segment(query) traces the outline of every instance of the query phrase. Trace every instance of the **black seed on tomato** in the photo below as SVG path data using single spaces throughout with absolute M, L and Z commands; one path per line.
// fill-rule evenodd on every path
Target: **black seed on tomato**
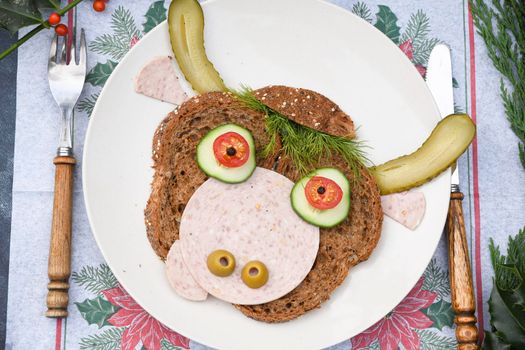
M 321 186 L 319 188 L 318 186 L 317 193 L 320 194 L 324 194 L 326 190 L 325 187 Z
M 236 152 L 236 149 L 234 147 L 231 147 L 227 148 L 226 152 L 228 156 L 235 156 Z

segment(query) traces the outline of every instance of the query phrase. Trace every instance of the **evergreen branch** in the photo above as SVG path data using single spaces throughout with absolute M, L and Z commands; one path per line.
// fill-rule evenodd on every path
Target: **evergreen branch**
M 123 40 L 122 38 L 116 35 L 103 34 L 103 35 L 98 37 L 93 41 L 89 44 L 89 48 L 94 52 L 110 56 L 114 59 L 118 61 L 126 54 L 129 49 L 130 45 L 130 41 Z
M 470 0 L 474 23 L 478 33 L 484 40 L 487 48 L 488 55 L 495 67 L 502 75 L 500 93 L 507 118 L 511 128 L 518 138 L 518 151 L 522 165 L 525 170 L 525 84 L 522 84 L 525 80 L 525 7 L 523 0 L 492 0 L 491 5 L 487 4 L 484 0 Z
M 79 345 L 80 350 L 116 350 L 120 349 L 122 335 L 126 327 L 112 327 L 98 334 L 89 335 L 89 336 L 81 338 Z
M 508 291 L 516 289 L 522 284 L 525 279 L 525 227 L 521 230 L 520 230 L 517 236 L 513 238 L 509 236 L 507 250 L 507 256 L 501 254 L 499 246 L 496 246 L 492 238 L 490 241 L 489 246 L 491 261 L 495 274 L 495 282 L 498 288 L 504 291 Z
M 261 112 L 266 115 L 266 129 L 270 136 L 270 141 L 265 147 L 263 151 L 263 156 L 266 157 L 272 154 L 276 151 L 278 137 L 280 137 L 282 142 L 282 150 L 285 155 L 289 157 L 296 167 L 300 175 L 305 175 L 315 169 L 316 164 L 322 159 L 329 157 L 335 153 L 343 157 L 351 170 L 358 179 L 360 170 L 368 160 L 364 151 L 365 146 L 361 142 L 337 136 L 327 134 L 301 125 L 291 120 L 257 100 L 249 88 L 244 87 L 239 91 L 232 91 L 236 97 L 250 108 Z
M 434 46 L 440 43 L 440 40 L 436 38 L 429 38 L 431 39 L 426 39 L 413 43 L 414 56 L 413 63 L 416 64 L 420 64 L 426 66 L 432 50 Z
M 98 295 L 104 290 L 110 289 L 115 287 L 119 284 L 117 280 L 109 268 L 107 264 L 102 264 L 97 267 L 87 266 L 83 267 L 80 272 L 73 272 L 72 277 L 73 281 L 80 285 L 84 287 L 89 291 L 93 293 Z
M 112 24 L 111 26 L 114 32 L 122 41 L 127 42 L 128 46 L 133 37 L 141 38 L 141 33 L 137 27 L 133 17 L 130 11 L 126 9 L 122 6 L 119 6 L 112 15 Z
M 430 31 L 430 22 L 427 16 L 422 10 L 418 10 L 417 12 L 412 14 L 405 30 L 401 37 L 400 43 L 410 40 L 414 46 L 419 43 L 424 40 Z
M 356 15 L 369 22 L 370 23 L 372 23 L 372 14 L 366 3 L 360 1 L 355 4 L 352 7 L 351 11 Z
M 436 259 L 433 258 L 427 267 L 424 274 L 424 282 L 422 288 L 424 290 L 435 292 L 438 294 L 441 299 L 443 299 L 450 296 L 450 288 L 448 272 L 446 270 L 442 270 L 438 265 Z
M 88 117 L 90 116 L 93 110 L 100 93 L 95 93 L 78 102 L 77 106 L 76 107 L 79 111 L 87 113 Z
M 184 350 L 183 348 L 176 346 L 170 343 L 169 341 L 164 338 L 164 339 L 161 340 L 161 345 L 160 350 Z
M 454 338 L 440 335 L 430 330 L 426 329 L 425 330 L 415 329 L 415 331 L 420 338 L 420 350 L 455 350 L 457 347 L 457 342 Z

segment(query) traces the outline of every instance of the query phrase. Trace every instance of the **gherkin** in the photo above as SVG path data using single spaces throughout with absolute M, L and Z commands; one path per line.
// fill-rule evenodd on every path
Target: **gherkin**
M 227 89 L 221 77 L 207 57 L 205 52 L 204 41 L 204 18 L 202 9 L 197 0 L 173 0 L 170 5 L 168 13 L 168 23 L 171 45 L 179 66 L 185 77 L 195 91 L 201 93 L 216 91 L 226 91 Z
M 440 121 L 427 139 L 419 149 L 409 155 L 405 155 L 374 167 L 370 168 L 380 189 L 381 195 L 405 191 L 423 184 L 429 181 L 440 174 L 452 165 L 467 148 L 473 140 L 476 128 L 470 117 L 465 114 L 452 114 Z

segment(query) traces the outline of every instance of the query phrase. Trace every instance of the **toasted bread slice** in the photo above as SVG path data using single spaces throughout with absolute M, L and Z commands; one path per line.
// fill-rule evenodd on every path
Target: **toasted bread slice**
M 248 108 L 226 93 L 208 93 L 193 98 L 183 104 L 178 111 L 170 114 L 161 124 L 155 134 L 153 142 L 153 156 L 155 173 L 152 185 L 152 192 L 145 211 L 148 238 L 157 254 L 164 260 L 172 243 L 177 239 L 180 219 L 186 203 L 197 188 L 206 180 L 206 176 L 198 167 L 194 159 L 196 146 L 201 138 L 212 128 L 225 123 L 236 123 L 250 130 L 254 137 L 258 154 L 270 138 L 265 132 L 264 115 Z M 350 217 L 339 225 L 330 229 L 321 229 L 320 245 L 315 264 L 303 282 L 290 293 L 272 302 L 253 306 L 235 305 L 238 309 L 251 318 L 267 322 L 284 322 L 298 317 L 310 310 L 319 307 L 344 280 L 350 268 L 367 259 L 379 240 L 383 218 L 379 192 L 373 177 L 363 167 L 359 181 L 353 181 Z M 347 137 L 354 136 L 353 124 L 350 118 L 326 97 L 312 91 L 281 86 L 275 86 L 257 90 L 259 100 L 298 123 L 331 134 Z M 272 168 L 294 181 L 299 180 L 299 174 L 291 161 L 284 156 L 277 158 L 276 153 L 266 158 L 258 158 L 258 166 Z M 320 162 L 319 167 L 338 167 L 351 181 L 353 177 L 342 157 L 335 155 Z M 282 108 L 282 96 L 304 96 L 305 102 L 291 109 Z M 309 117 L 308 111 L 315 111 L 322 117 L 321 122 Z M 331 116 L 340 120 L 330 122 Z
M 350 117 L 340 109 L 338 105 L 326 97 L 314 91 L 306 89 L 275 85 L 262 88 L 255 91 L 255 97 L 261 102 L 269 107 L 299 124 L 332 135 L 353 139 L 355 135 L 354 123 Z
M 203 136 L 212 129 L 220 125 L 228 123 L 235 123 L 251 131 L 254 137 L 258 157 L 257 162 L 258 166 L 272 168 L 276 156 L 272 155 L 266 158 L 261 158 L 262 148 L 269 142 L 269 138 L 265 132 L 264 115 L 246 107 L 227 93 L 213 92 L 194 97 L 187 101 L 176 111 L 169 114 L 161 123 L 155 133 L 153 140 L 153 159 L 155 172 L 152 184 L 152 191 L 145 210 L 145 219 L 148 238 L 154 250 L 161 259 L 165 260 L 169 250 L 174 241 L 179 238 L 179 227 L 181 216 L 185 206 L 195 191 L 208 177 L 200 170 L 195 160 L 196 147 Z

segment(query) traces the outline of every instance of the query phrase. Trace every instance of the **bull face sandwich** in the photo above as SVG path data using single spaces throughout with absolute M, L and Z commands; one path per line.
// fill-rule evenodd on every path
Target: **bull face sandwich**
M 232 304 L 245 315 L 259 321 L 275 323 L 292 320 L 322 305 L 345 279 L 352 267 L 368 259 L 380 239 L 384 212 L 412 230 L 418 225 L 424 213 L 425 204 L 423 194 L 403 192 L 430 180 L 449 167 L 466 149 L 474 136 L 475 127 L 467 115 L 451 115 L 441 121 L 423 145 L 415 152 L 376 166 L 369 166 L 362 143 L 358 141 L 353 121 L 335 102 L 315 91 L 279 85 L 252 89 L 229 90 L 205 54 L 203 36 L 204 17 L 197 0 L 173 0 L 168 15 L 171 44 L 179 68 L 198 95 L 188 99 L 178 84 L 170 57 L 155 59 L 140 72 L 136 82 L 136 92 L 179 104 L 159 125 L 153 137 L 153 177 L 151 194 L 145 209 L 146 232 L 153 250 L 165 262 L 168 280 L 178 296 L 194 302 L 205 302 L 211 296 Z

